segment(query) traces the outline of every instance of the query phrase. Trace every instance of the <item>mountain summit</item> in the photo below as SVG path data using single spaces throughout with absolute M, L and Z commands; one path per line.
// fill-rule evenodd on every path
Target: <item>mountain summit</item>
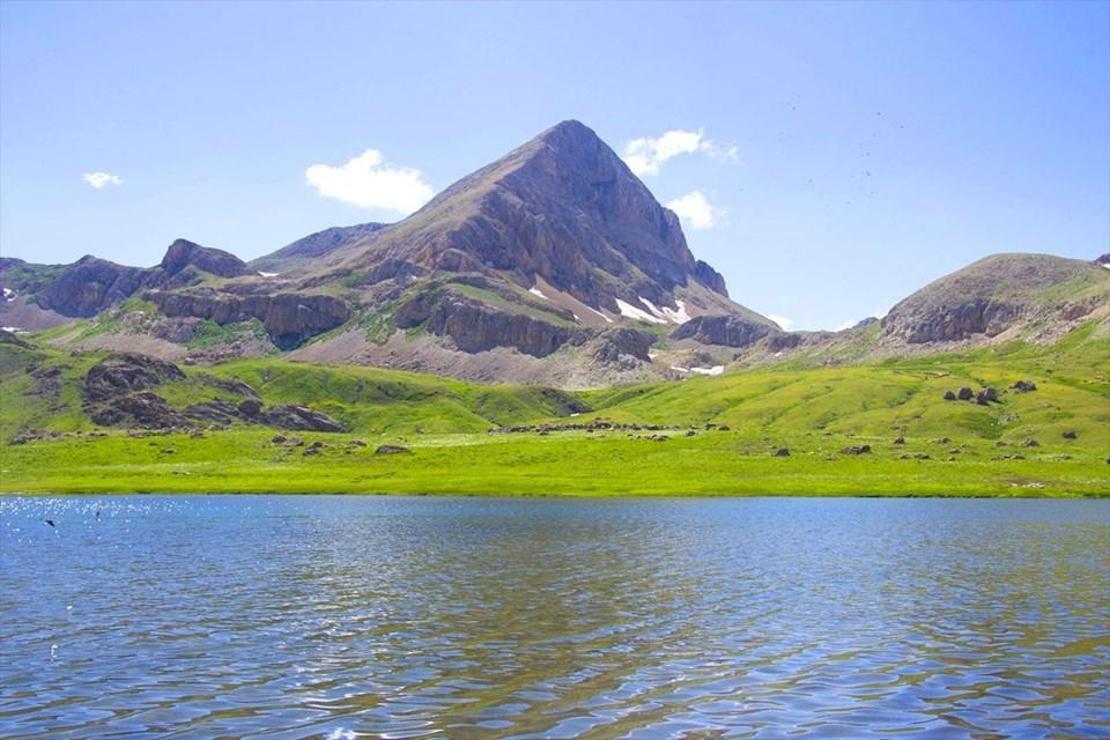
M 698 309 L 728 310 L 724 279 L 706 263 L 696 260 L 687 245 L 677 215 L 660 205 L 616 153 L 588 127 L 573 119 L 550 128 L 498 160 L 456 182 L 407 219 L 340 247 L 328 261 L 328 269 L 342 273 L 364 273 L 369 283 L 401 273 L 424 274 L 435 272 L 496 273 L 527 289 L 540 281 L 593 309 L 626 316 L 638 311 L 657 316 L 663 307 L 682 314 L 679 300 Z M 310 273 L 321 268 L 311 264 L 303 269 Z

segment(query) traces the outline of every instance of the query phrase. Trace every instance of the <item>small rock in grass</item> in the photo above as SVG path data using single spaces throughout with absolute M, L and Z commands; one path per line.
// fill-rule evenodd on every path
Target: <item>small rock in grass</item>
M 953 401 L 957 399 L 956 395 L 953 391 L 949 390 L 944 393 L 944 400 L 949 401 Z
M 894 445 L 904 445 L 905 441 L 904 437 L 897 437 L 893 442 Z
M 271 439 L 271 443 L 276 444 L 281 444 L 286 442 L 287 438 L 283 435 L 279 434 L 275 434 Z
M 1010 387 L 1017 392 L 1022 393 L 1032 392 L 1037 390 L 1036 384 L 1031 381 L 1023 380 L 1019 380 Z
M 1039 442 L 1036 439 L 1030 438 L 1024 441 L 1021 445 L 1027 448 L 1035 448 L 1040 446 Z
M 777 457 L 787 457 L 791 455 L 790 449 L 784 447 L 783 448 L 779 448 L 775 451 L 774 456 Z
M 855 445 L 847 447 L 841 450 L 841 454 L 850 455 L 871 454 L 871 446 L 866 444 L 864 445 Z
M 692 430 L 687 431 L 685 436 L 689 437 L 693 437 L 696 436 L 697 432 L 696 431 L 691 429 Z
M 972 399 L 975 395 L 973 390 L 969 387 L 961 387 L 958 392 L 957 396 L 959 400 L 967 401 Z
M 412 452 L 409 448 L 398 445 L 384 444 L 377 447 L 375 451 L 375 455 L 382 455 L 403 454 Z
M 730 427 L 728 425 L 722 424 L 717 427 L 718 431 L 730 431 Z
M 1062 438 L 1070 440 L 1074 440 L 1078 438 L 1078 433 L 1074 430 L 1067 430 L 1062 433 Z

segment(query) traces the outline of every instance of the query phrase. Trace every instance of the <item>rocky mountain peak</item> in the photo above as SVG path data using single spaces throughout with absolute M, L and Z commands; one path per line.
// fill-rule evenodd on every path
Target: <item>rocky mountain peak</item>
M 220 277 L 234 277 L 251 274 L 253 271 L 238 257 L 222 250 L 205 247 L 185 239 L 179 238 L 170 245 L 161 263 L 161 267 L 167 275 L 173 276 L 190 266 Z

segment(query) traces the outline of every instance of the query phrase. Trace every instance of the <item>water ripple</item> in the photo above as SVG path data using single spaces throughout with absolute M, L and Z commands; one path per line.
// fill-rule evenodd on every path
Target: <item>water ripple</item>
M 814 735 L 1085 736 L 1109 734 L 1110 503 L 1098 501 L 727 500 L 502 500 L 415 498 L 141 497 L 0 498 L 0 736 L 141 734 L 354 737 L 685 737 Z

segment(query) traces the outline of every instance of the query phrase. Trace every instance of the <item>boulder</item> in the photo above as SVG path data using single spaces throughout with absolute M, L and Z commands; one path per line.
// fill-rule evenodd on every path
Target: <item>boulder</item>
M 972 388 L 968 387 L 961 387 L 957 394 L 957 398 L 962 401 L 968 401 L 974 398 L 975 394 Z
M 792 454 L 788 448 L 783 447 L 776 449 L 772 456 L 779 457 L 788 457 Z
M 1037 387 L 1034 382 L 1025 380 L 1019 380 L 1012 385 L 1011 388 L 1018 393 L 1026 393 L 1036 391 Z
M 944 400 L 949 401 L 954 401 L 958 399 L 956 395 L 953 391 L 949 390 L 944 393 Z

